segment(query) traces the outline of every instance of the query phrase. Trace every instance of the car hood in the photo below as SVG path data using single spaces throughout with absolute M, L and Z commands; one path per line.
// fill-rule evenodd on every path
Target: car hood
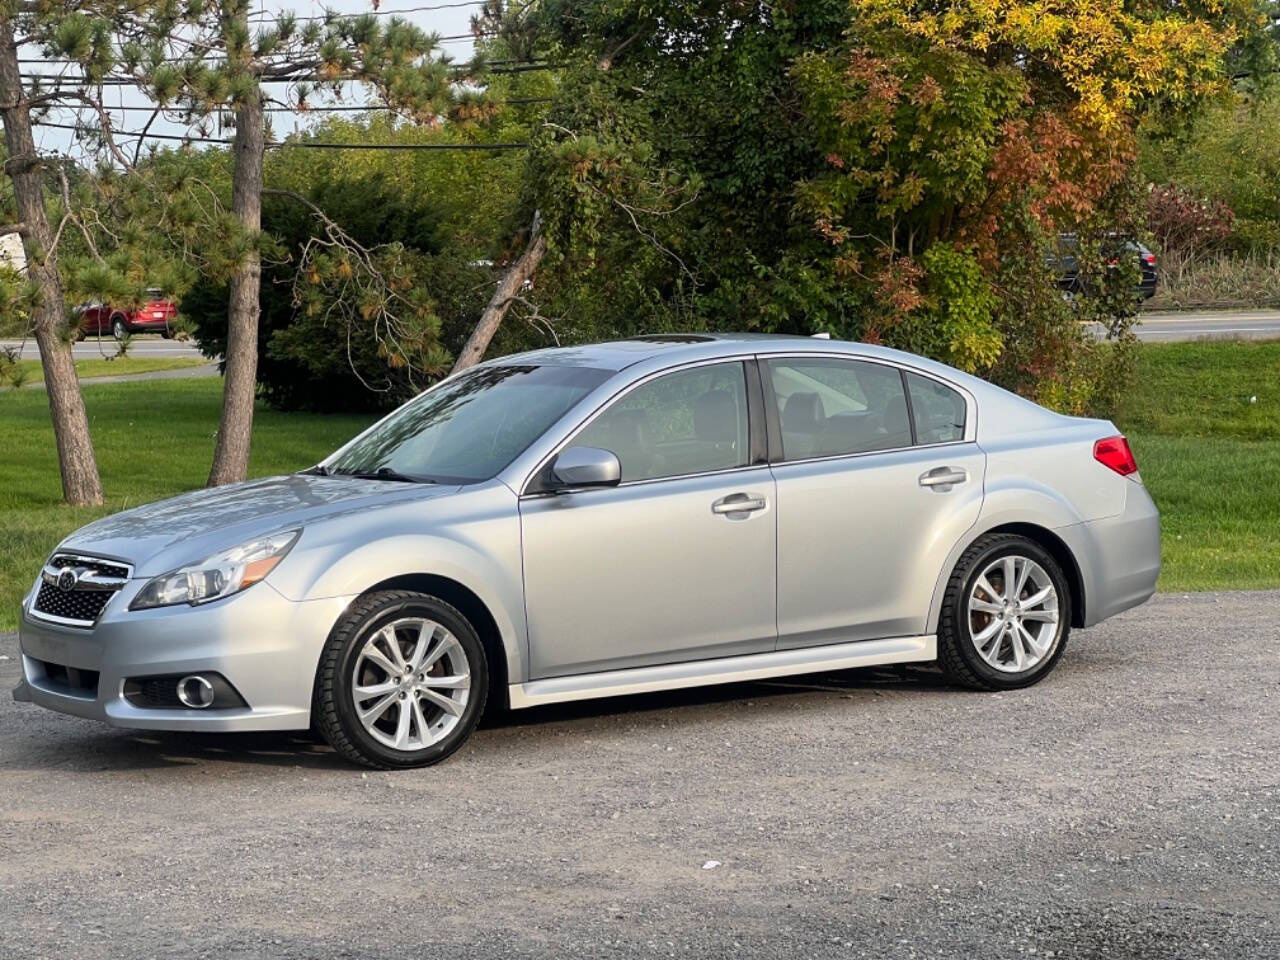
M 352 512 L 386 508 L 409 500 L 437 498 L 457 491 L 459 487 L 298 474 L 292 474 L 196 491 L 111 515 L 79 529 L 60 544 L 57 549 L 124 560 L 134 565 L 134 577 L 151 577 L 201 559 L 256 537 L 313 524 Z

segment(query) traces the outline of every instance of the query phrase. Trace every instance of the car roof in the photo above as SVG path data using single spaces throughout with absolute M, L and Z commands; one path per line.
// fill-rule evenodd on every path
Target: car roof
M 526 364 L 587 367 L 617 371 L 653 359 L 660 358 L 673 364 L 741 354 L 745 351 L 760 353 L 781 353 L 799 351 L 827 352 L 929 364 L 924 358 L 869 344 L 794 335 L 747 333 L 672 333 L 648 335 L 627 339 L 565 347 L 546 348 L 507 356 L 488 361 L 488 365 Z

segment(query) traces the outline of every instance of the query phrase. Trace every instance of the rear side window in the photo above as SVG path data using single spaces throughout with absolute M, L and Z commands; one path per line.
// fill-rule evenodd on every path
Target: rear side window
M 923 445 L 962 441 L 965 431 L 966 405 L 963 397 L 956 391 L 934 380 L 907 372 L 906 377 L 915 425 L 916 443 Z
M 788 461 L 910 447 L 913 441 L 900 371 L 892 366 L 838 358 L 798 358 L 770 360 L 768 366 L 778 410 L 784 459 Z

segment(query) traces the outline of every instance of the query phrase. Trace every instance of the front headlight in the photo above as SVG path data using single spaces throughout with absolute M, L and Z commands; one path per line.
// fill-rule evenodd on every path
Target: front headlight
M 262 580 L 282 560 L 299 536 L 301 530 L 294 530 L 256 539 L 149 581 L 130 604 L 131 611 L 184 603 L 196 605 L 233 594 Z

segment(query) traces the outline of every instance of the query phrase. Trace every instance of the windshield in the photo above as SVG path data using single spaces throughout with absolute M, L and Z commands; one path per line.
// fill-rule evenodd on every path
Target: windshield
M 490 479 L 507 466 L 552 424 L 595 387 L 611 376 L 612 371 L 581 367 L 512 365 L 476 368 L 438 386 L 405 405 L 325 464 L 329 473 L 370 475 L 446 483 L 464 483 Z

